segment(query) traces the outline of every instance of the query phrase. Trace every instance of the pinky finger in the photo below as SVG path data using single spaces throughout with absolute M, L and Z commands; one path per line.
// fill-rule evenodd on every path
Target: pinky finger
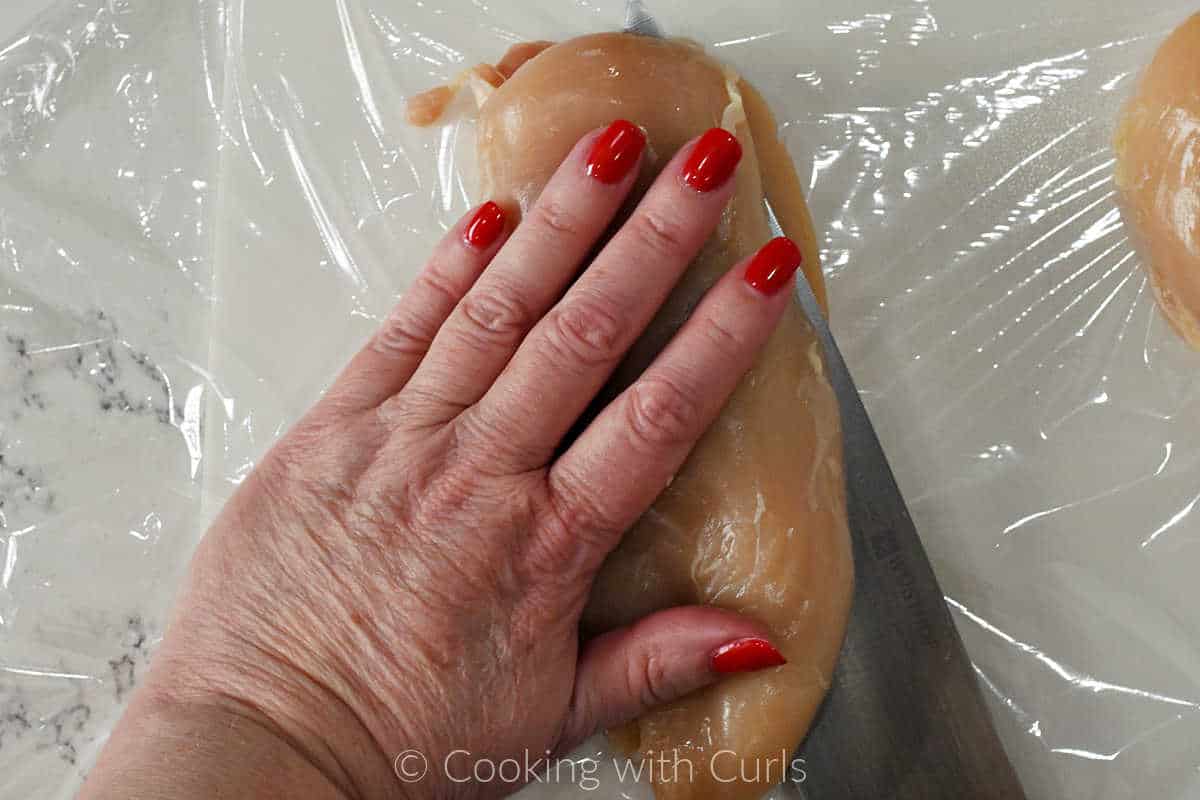
M 508 231 L 504 209 L 489 201 L 468 212 L 441 240 L 423 269 L 364 348 L 351 360 L 329 391 L 327 399 L 351 410 L 364 410 L 377 406 L 399 391 L 409 379 L 428 350 L 433 338 L 461 299 L 475 283 L 497 252 Z
M 733 269 L 712 288 L 683 327 L 637 381 L 612 401 L 549 470 L 549 490 L 558 517 L 577 529 L 558 533 L 577 538 L 576 546 L 595 549 L 580 556 L 583 564 L 596 567 L 669 482 L 704 432 L 712 424 L 741 379 L 755 361 L 791 301 L 792 278 L 800 262 L 800 252 L 791 241 L 781 237 L 768 243 L 752 258 Z

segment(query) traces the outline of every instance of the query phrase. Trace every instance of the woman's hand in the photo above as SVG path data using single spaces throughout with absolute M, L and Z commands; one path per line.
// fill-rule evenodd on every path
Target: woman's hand
M 599 728 L 618 724 L 735 671 L 781 663 L 756 622 L 714 608 L 673 608 L 579 646 L 578 623 L 594 574 L 622 535 L 669 482 L 767 339 L 784 310 L 800 253 L 780 240 L 718 282 L 651 367 L 562 449 L 568 435 L 715 227 L 733 190 L 731 176 L 741 151 L 730 135 L 712 132 L 675 155 L 630 218 L 588 264 L 586 260 L 632 187 L 645 141 L 637 127 L 622 122 L 584 137 L 561 166 L 525 220 L 511 232 L 501 208 L 488 202 L 448 233 L 395 311 L 319 402 L 272 450 L 239 489 L 198 548 L 173 620 L 150 671 L 84 791 L 94 797 L 201 796 L 228 790 L 242 796 L 485 797 L 513 791 L 513 783 L 458 782 L 479 761 L 563 753 Z M 393 764 L 406 750 L 419 753 L 429 772 L 415 783 L 398 779 Z M 419 760 L 400 767 L 411 778 Z

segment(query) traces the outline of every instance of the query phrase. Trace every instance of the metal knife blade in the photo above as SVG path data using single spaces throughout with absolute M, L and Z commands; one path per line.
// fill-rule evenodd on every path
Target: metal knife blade
M 824 348 L 827 371 L 839 403 L 843 431 L 847 504 L 856 574 L 853 607 L 843 648 L 830 692 L 802 747 L 803 779 L 792 779 L 802 797 L 824 800 L 1022 800 L 1025 795 L 994 728 L 971 663 L 959 637 L 940 588 L 873 427 L 808 281 L 798 280 L 797 297 Z M 626 0 L 626 31 L 661 38 L 661 30 L 640 0 Z M 784 235 L 770 203 L 763 202 L 774 235 Z
M 970 662 L 880 443 L 810 285 L 803 279 L 797 281 L 797 297 L 824 348 L 827 372 L 838 399 L 843 430 L 847 504 L 855 567 L 855 591 L 849 624 L 830 692 L 801 749 L 804 781 L 796 783 L 802 796 L 825 800 L 1024 800 L 1024 792 L 996 733 Z M 768 202 L 765 207 L 773 232 L 784 235 Z
M 660 38 L 663 36 L 654 18 L 641 0 L 626 0 L 624 31 L 632 33 Z

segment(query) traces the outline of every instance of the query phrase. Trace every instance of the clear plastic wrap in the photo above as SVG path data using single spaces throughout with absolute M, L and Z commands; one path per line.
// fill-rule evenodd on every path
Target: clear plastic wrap
M 436 237 L 470 204 L 474 139 L 469 97 L 441 127 L 418 131 L 405 123 L 403 100 L 524 39 L 557 39 L 620 25 L 619 2 L 531 3 L 510 9 L 476 0 L 332 0 L 303 6 L 281 0 L 19 2 L 0 13 L 0 706 L 0 797 L 64 797 L 72 794 L 157 642 L 176 579 L 206 522 L 267 447 L 305 409 L 405 287 Z M 1193 8 L 1177 0 L 1125 8 L 1074 0 L 1057 3 L 908 0 L 693 2 L 659 0 L 651 5 L 666 31 L 701 41 L 755 82 L 773 106 L 808 188 L 829 279 L 832 325 L 862 391 L 991 702 L 998 726 L 1031 798 L 1200 798 L 1200 592 L 1192 575 L 1200 544 L 1200 356 L 1179 342 L 1159 315 L 1113 200 L 1111 136 L 1118 108 L 1157 44 Z

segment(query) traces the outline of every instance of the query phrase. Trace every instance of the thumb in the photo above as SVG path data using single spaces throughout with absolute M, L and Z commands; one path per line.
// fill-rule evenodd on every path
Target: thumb
M 670 702 L 719 680 L 723 675 L 776 667 L 787 661 L 770 642 L 764 626 L 731 611 L 711 607 L 689 606 L 665 610 L 651 615 L 630 626 L 613 630 L 589 642 L 582 652 L 577 669 L 575 686 L 563 746 L 574 746 L 598 729 L 614 727 L 636 718 L 652 708 Z

